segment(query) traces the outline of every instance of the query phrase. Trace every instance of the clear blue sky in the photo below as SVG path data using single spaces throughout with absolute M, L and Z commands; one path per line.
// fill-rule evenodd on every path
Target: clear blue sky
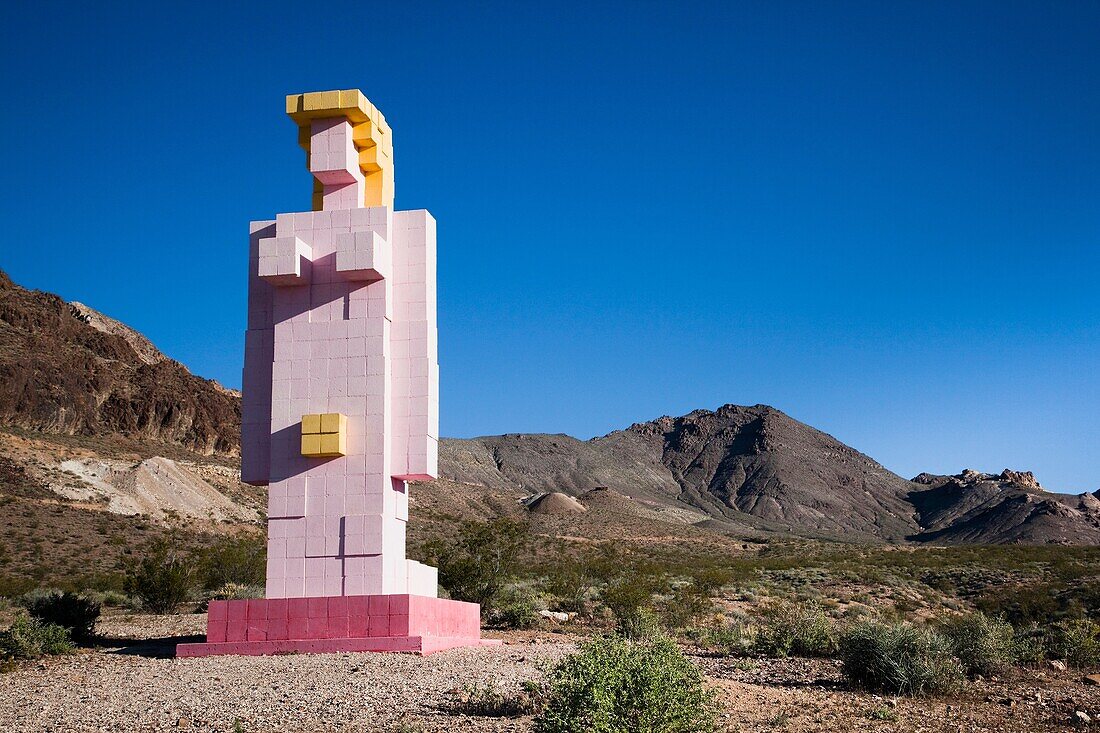
M 384 111 L 395 132 L 397 206 L 430 209 L 439 221 L 442 432 L 448 436 L 545 431 L 589 437 L 657 416 L 728 403 L 768 403 L 845 441 L 898 472 L 1031 469 L 1048 488 L 1074 492 L 1100 486 L 1100 3 L 774 2 L 753 3 L 262 3 L 5 4 L 0 13 L 4 133 L 2 266 L 20 283 L 84 302 L 134 326 L 197 373 L 238 387 L 244 323 L 247 221 L 308 208 L 310 183 L 282 98 L 290 92 L 359 87 Z

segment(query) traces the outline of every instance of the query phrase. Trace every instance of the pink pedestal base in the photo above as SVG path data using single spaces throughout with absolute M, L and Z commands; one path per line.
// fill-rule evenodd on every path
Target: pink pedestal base
M 177 646 L 177 657 L 192 657 L 224 654 L 245 655 L 373 651 L 395 651 L 425 654 L 456 647 L 495 643 L 480 639 L 480 610 L 477 604 L 413 595 L 346 596 L 226 601 L 213 601 L 209 603 L 207 642 Z

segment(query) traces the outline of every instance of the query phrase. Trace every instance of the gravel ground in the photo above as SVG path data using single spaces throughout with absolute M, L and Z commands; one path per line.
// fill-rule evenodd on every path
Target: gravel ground
M 541 677 L 540 668 L 572 649 L 570 642 L 533 643 L 529 639 L 502 646 L 451 650 L 424 657 L 401 654 L 352 654 L 176 659 L 167 657 L 178 637 L 202 631 L 205 616 L 177 616 L 164 618 L 128 617 L 105 619 L 98 627 L 99 634 L 141 637 L 142 642 L 96 649 L 19 667 L 15 672 L 0 675 L 0 731 L 287 731 L 496 731 L 529 730 L 529 720 L 454 715 L 448 708 L 467 685 L 491 685 L 503 692 L 517 691 L 524 681 Z
M 850 690 L 835 660 L 795 659 L 742 660 L 718 657 L 697 657 L 696 661 L 718 687 L 728 729 L 745 733 L 842 731 L 864 733 L 1034 733 L 1041 731 L 1100 731 L 1100 725 L 1082 726 L 1076 723 L 1076 711 L 1083 711 L 1095 722 L 1100 712 L 1100 687 L 1085 685 L 1080 670 L 1014 670 L 1001 677 L 971 681 L 955 695 L 927 698 L 898 698 Z
M 531 731 L 531 719 L 482 717 L 455 713 L 453 706 L 468 686 L 492 686 L 504 694 L 518 692 L 523 681 L 541 679 L 542 669 L 575 648 L 569 636 L 541 631 L 508 633 L 503 646 L 451 650 L 426 657 L 396 654 L 292 655 L 269 657 L 218 657 L 176 660 L 172 656 L 175 644 L 203 631 L 205 615 L 159 616 L 117 615 L 102 619 L 97 629 L 107 640 L 101 648 L 28 664 L 0 676 L 0 731 L 230 731 L 428 733 L 462 731 Z M 1085 686 L 1078 671 L 1017 670 L 1001 678 L 974 681 L 957 695 L 926 699 L 887 698 L 848 689 L 836 661 L 787 659 L 746 660 L 701 656 L 694 658 L 716 688 L 722 709 L 721 730 L 747 733 L 846 731 L 885 733 L 960 733 L 1100 730 L 1100 726 L 1073 726 L 1076 711 L 1083 711 L 1095 721 L 1100 715 L 1100 686 Z

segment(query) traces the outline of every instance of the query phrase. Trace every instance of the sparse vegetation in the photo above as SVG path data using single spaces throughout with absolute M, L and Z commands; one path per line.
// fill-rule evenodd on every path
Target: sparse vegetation
M 215 590 L 231 584 L 238 586 L 263 586 L 266 579 L 266 538 L 262 535 L 250 534 L 241 536 L 220 538 L 196 553 L 196 559 L 203 588 L 207 590 Z
M 516 717 L 532 713 L 537 705 L 541 687 L 537 683 L 527 682 L 520 691 L 512 693 L 504 693 L 492 685 L 472 684 L 465 686 L 451 707 L 454 712 L 467 715 L 489 717 Z
M 31 616 L 19 615 L 7 630 L 0 632 L 0 659 L 16 660 L 37 659 L 44 656 L 61 654 L 71 652 L 74 647 L 68 630 L 56 624 L 45 623 Z
M 1083 669 L 1100 668 L 1100 623 L 1089 619 L 1082 620 L 1064 621 L 1054 625 L 1048 632 L 1048 648 L 1051 656 L 1065 661 L 1068 665 Z
M 265 590 L 264 585 L 244 585 L 230 582 L 208 593 L 203 601 L 206 602 L 213 600 L 232 600 L 256 598 L 263 598 Z
M 828 657 L 837 652 L 837 638 L 833 622 L 829 619 L 820 605 L 816 603 L 792 603 L 780 602 L 766 608 L 753 645 L 757 652 L 770 656 Z
M 85 642 L 93 637 L 96 622 L 100 615 L 101 607 L 98 601 L 70 592 L 51 591 L 53 592 L 31 595 L 25 599 L 24 603 L 30 615 L 46 624 L 54 624 L 67 629 L 72 639 L 77 642 Z
M 600 635 L 582 644 L 578 652 L 563 660 L 551 671 L 547 703 L 534 722 L 537 733 L 635 733 L 647 731 L 669 733 L 705 733 L 713 730 L 715 717 L 712 696 L 704 686 L 702 674 L 682 653 L 674 642 L 661 635 L 642 641 L 633 641 L 616 636 Z
M 714 654 L 729 656 L 745 654 L 751 649 L 753 640 L 743 623 L 736 621 L 728 621 L 715 626 L 691 629 L 686 632 L 686 637 L 697 645 L 699 649 Z
M 948 616 L 940 619 L 935 628 L 948 641 L 951 651 L 961 663 L 967 676 L 986 675 L 1000 674 L 1016 662 L 1017 648 L 1014 628 L 1004 620 L 989 617 L 980 612 Z
M 662 605 L 662 615 L 667 626 L 672 629 L 682 629 L 691 627 L 700 620 L 707 620 L 715 615 L 716 609 L 714 598 L 718 591 L 731 580 L 731 573 L 718 567 L 707 567 L 694 571 L 687 581 L 675 584 L 669 596 Z
M 868 689 L 892 694 L 913 695 L 940 694 L 956 688 L 964 678 L 963 666 L 953 654 L 949 642 L 934 631 L 904 622 L 892 623 L 868 621 L 858 623 L 845 631 L 839 641 L 839 651 L 845 675 L 856 685 Z
M 486 522 L 467 522 L 462 525 L 455 543 L 431 542 L 426 548 L 439 570 L 439 581 L 453 599 L 480 603 L 484 613 L 490 612 L 501 593 L 516 574 L 521 551 L 528 542 L 526 528 L 522 523 L 506 519 L 497 519 Z
M 157 541 L 148 547 L 143 557 L 131 565 L 125 580 L 126 591 L 141 603 L 141 607 L 148 612 L 161 614 L 173 612 L 177 607 L 189 599 L 194 589 L 194 564 L 190 559 L 178 552 L 176 546 L 167 541 Z
M 487 615 L 489 623 L 502 628 L 521 629 L 527 629 L 536 626 L 540 619 L 536 599 L 529 589 L 516 587 L 510 587 L 501 593 L 496 604 Z

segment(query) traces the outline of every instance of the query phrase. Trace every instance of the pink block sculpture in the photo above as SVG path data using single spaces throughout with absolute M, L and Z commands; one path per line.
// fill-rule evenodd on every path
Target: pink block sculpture
M 308 139 L 309 170 L 318 183 L 321 210 L 277 215 L 276 220 L 253 222 L 250 227 L 249 285 L 242 411 L 242 481 L 269 487 L 266 598 L 257 600 L 211 602 L 206 643 L 179 645 L 177 656 L 346 651 L 408 651 L 426 653 L 480 642 L 479 605 L 438 599 L 436 569 L 405 558 L 408 481 L 436 478 L 438 447 L 438 380 L 436 310 L 436 222 L 426 210 L 394 211 L 391 205 L 364 206 L 372 195 L 365 182 L 383 148 L 370 149 L 372 165 L 360 170 L 363 124 L 389 131 L 369 101 L 357 108 L 378 116 L 364 124 L 356 110 L 311 108 L 307 124 L 295 117 Z M 308 418 L 343 416 L 339 448 L 307 449 Z M 325 95 L 362 95 L 355 91 L 301 95 L 319 100 Z

